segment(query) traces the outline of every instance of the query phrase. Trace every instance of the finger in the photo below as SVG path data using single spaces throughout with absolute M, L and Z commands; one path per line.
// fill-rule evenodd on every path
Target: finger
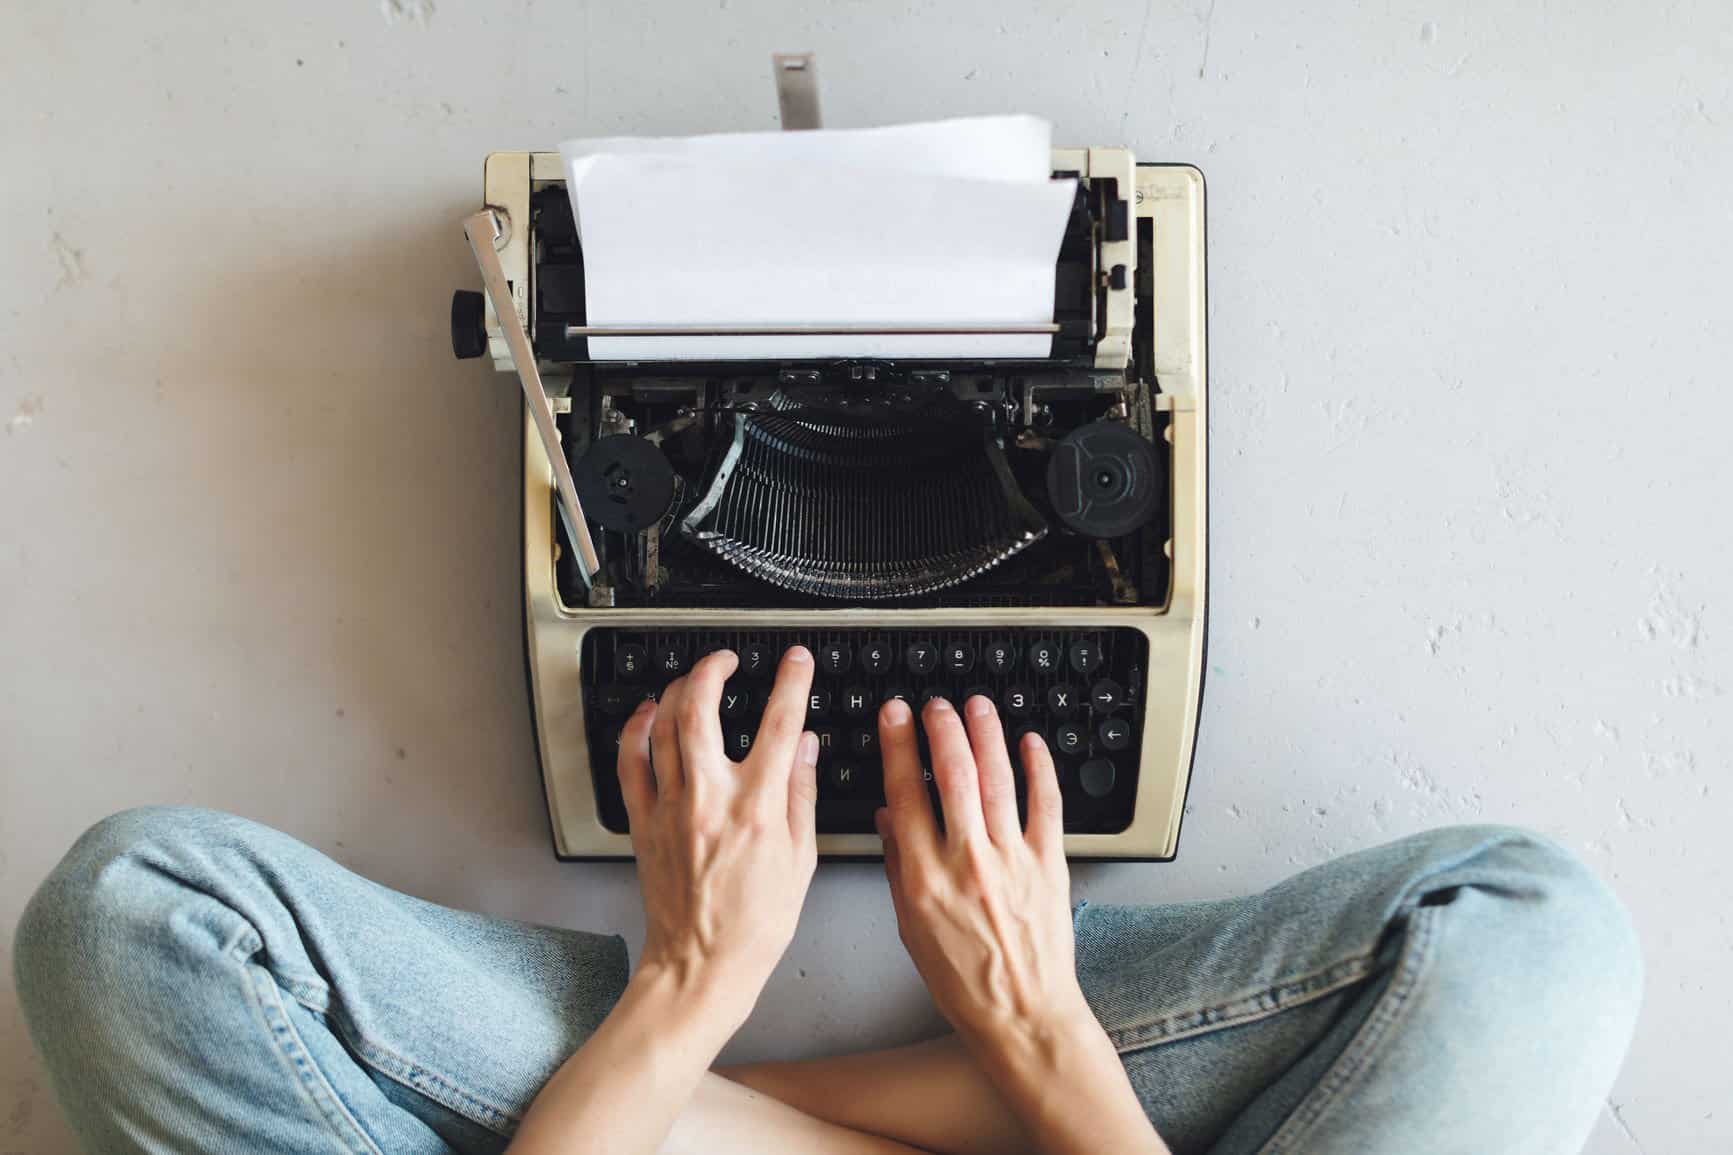
M 685 786 L 683 764 L 680 753 L 676 718 L 684 693 L 684 678 L 671 682 L 664 690 L 656 707 L 650 733 L 651 762 L 660 798 L 667 799 L 681 793 Z
M 816 763 L 819 751 L 819 740 L 815 733 L 808 731 L 800 735 L 788 791 L 788 807 L 790 831 L 802 846 L 815 840 L 815 809 L 817 797 Z
M 732 651 L 720 650 L 703 657 L 687 676 L 675 720 L 683 766 L 688 774 L 719 771 L 728 766 L 720 723 L 720 706 L 724 683 L 738 666 L 738 659 Z
M 921 769 L 917 739 L 912 712 L 906 702 L 894 699 L 884 703 L 879 714 L 879 731 L 888 824 L 908 854 L 920 855 L 930 851 L 937 844 L 937 831 L 930 800 Z
M 935 698 L 928 702 L 923 715 L 923 722 L 932 758 L 932 769 L 938 788 L 948 840 L 965 842 L 982 836 L 985 832 L 977 769 L 967 735 L 956 712 L 945 698 Z
M 1007 844 L 1022 835 L 1017 812 L 1012 770 L 999 717 L 991 700 L 983 695 L 973 695 L 964 705 L 965 724 L 979 779 L 980 804 L 988 834 L 995 843 Z
M 786 782 L 793 765 L 797 745 L 803 730 L 814 671 L 813 656 L 804 646 L 793 646 L 783 656 L 747 762 Z
M 1031 731 L 1022 737 L 1021 760 L 1026 772 L 1028 795 L 1028 815 L 1026 836 L 1030 845 L 1041 853 L 1063 853 L 1062 804 L 1054 762 L 1044 741 L 1038 733 Z
M 656 785 L 650 762 L 650 734 L 656 703 L 645 698 L 622 729 L 617 765 L 622 796 L 631 826 L 637 829 L 648 815 L 656 800 Z

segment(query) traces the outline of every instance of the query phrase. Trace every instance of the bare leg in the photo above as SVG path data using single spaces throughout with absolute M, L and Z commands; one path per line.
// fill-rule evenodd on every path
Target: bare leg
M 882 1136 L 940 1155 L 1035 1155 L 1035 1149 L 1011 1112 L 955 1036 L 946 1036 L 905 1047 L 799 1062 L 758 1063 L 723 1069 L 717 1073 L 807 1113 L 857 1131 Z
M 916 1149 L 891 1139 L 850 1129 L 845 1125 L 824 1121 L 748 1086 L 712 1074 L 705 1077 L 660 1150 L 660 1155 L 760 1155 L 767 1151 L 801 1152 L 805 1155 L 919 1155 Z

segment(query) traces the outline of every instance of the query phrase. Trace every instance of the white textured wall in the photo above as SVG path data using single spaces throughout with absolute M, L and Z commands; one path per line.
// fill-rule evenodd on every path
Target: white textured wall
M 288 5 L 26 2 L 0 9 L 0 947 L 30 890 L 77 831 L 108 810 L 148 800 L 215 804 L 278 824 L 395 886 L 496 913 L 632 930 L 639 916 L 628 870 L 551 861 L 521 679 L 514 492 L 518 404 L 512 382 L 446 354 L 446 293 L 473 281 L 457 218 L 479 201 L 482 154 L 583 134 L 771 127 L 770 50 L 818 50 L 828 123 L 843 126 L 1006 109 L 1045 113 L 1067 143 L 1128 143 L 1146 158 L 1195 161 L 1210 177 L 1214 612 L 1204 735 L 1178 864 L 1080 869 L 1079 887 L 1095 897 L 1190 898 L 1256 887 L 1325 856 L 1435 823 L 1496 820 L 1540 827 L 1588 856 L 1634 908 L 1650 954 L 1649 998 L 1636 1047 L 1594 1137 L 1595 1155 L 1721 1152 L 1733 1145 L 1726 996 L 1733 680 L 1730 259 L 1733 255 L 1733 14 L 1725 3 L 1266 3 L 639 4 L 333 0 Z M 929 1023 L 872 869 L 845 866 L 821 876 L 801 939 L 738 1053 L 814 1052 L 849 1040 L 904 1039 Z M 5 984 L 0 987 L 0 1155 L 70 1151 Z

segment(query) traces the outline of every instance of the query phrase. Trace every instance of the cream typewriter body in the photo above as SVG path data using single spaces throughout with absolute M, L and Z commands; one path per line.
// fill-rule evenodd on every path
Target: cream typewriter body
M 1039 728 L 1056 756 L 1066 800 L 1067 851 L 1072 857 L 1166 859 L 1175 855 L 1193 754 L 1205 662 L 1206 484 L 1205 212 L 1202 174 L 1187 165 L 1137 164 L 1124 148 L 1056 149 L 1052 170 L 1078 178 L 1078 196 L 1055 274 L 1054 355 L 1040 362 L 830 361 L 713 364 L 592 362 L 585 355 L 581 253 L 557 153 L 510 152 L 487 157 L 484 192 L 491 233 L 472 242 L 485 271 L 498 258 L 492 296 L 461 292 L 453 299 L 453 348 L 509 371 L 527 349 L 547 407 L 526 409 L 522 509 L 527 646 L 535 725 L 556 854 L 578 859 L 632 854 L 613 764 L 619 730 L 631 708 L 710 650 L 726 646 L 742 656 L 721 719 L 730 748 L 748 750 L 763 689 L 783 647 L 800 641 L 819 659 L 808 725 L 821 734 L 819 848 L 826 857 L 879 856 L 871 814 L 883 802 L 874 718 L 885 697 L 992 695 L 1013 741 L 1022 729 Z M 557 481 L 583 495 L 584 525 L 562 519 Z M 552 419 L 569 478 L 559 478 L 538 422 Z M 515 319 L 495 312 L 508 293 Z

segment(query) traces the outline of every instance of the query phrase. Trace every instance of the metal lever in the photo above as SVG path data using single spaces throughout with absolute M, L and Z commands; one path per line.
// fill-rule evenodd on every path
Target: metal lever
M 482 276 L 484 288 L 493 306 L 528 407 L 554 475 L 558 509 L 568 537 L 577 551 L 580 575 L 587 589 L 601 567 L 561 444 L 551 407 L 542 383 L 532 347 L 516 311 L 495 244 L 503 232 L 499 211 L 488 207 L 464 220 L 464 231 Z
M 1048 322 L 1033 322 L 1025 324 L 991 325 L 987 324 L 885 325 L 871 323 L 756 325 L 713 325 L 709 324 L 653 326 L 604 325 L 600 326 L 568 325 L 564 332 L 568 339 L 602 337 L 814 336 L 831 336 L 888 335 L 893 336 L 1057 334 L 1062 330 L 1060 324 Z
M 819 129 L 821 125 L 818 88 L 816 80 L 816 57 L 813 53 L 787 54 L 773 54 L 773 67 L 778 99 L 781 128 L 786 131 Z

